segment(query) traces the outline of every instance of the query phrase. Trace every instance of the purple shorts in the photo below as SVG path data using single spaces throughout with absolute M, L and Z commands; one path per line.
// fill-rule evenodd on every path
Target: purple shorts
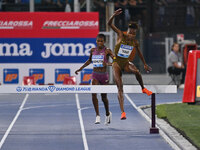
M 109 82 L 109 76 L 108 72 L 102 73 L 97 72 L 93 72 L 92 75 L 92 79 L 97 79 L 95 80 L 99 81 L 100 84 L 105 85 L 103 84 L 108 84 Z

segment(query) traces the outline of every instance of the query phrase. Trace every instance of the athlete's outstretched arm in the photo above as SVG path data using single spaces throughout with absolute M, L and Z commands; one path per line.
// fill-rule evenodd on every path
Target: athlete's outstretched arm
M 120 30 L 113 24 L 113 20 L 115 16 L 120 15 L 122 13 L 122 9 L 121 8 L 117 10 L 114 12 L 114 13 L 109 19 L 107 24 L 119 35 L 122 35 L 123 34 L 121 30 Z
M 112 51 L 111 49 L 107 49 L 108 51 L 109 56 L 113 59 L 115 59 L 115 55 Z
M 141 54 L 141 50 L 140 50 L 138 41 L 137 40 L 136 52 L 137 50 L 138 54 L 144 65 L 145 70 L 148 71 L 152 71 L 152 68 L 151 67 L 147 65 L 142 53 Z
M 92 53 L 93 49 L 91 49 L 90 55 L 88 59 L 79 69 L 75 71 L 75 74 L 79 74 L 77 73 L 79 72 L 86 67 L 92 62 Z
M 108 56 L 110 56 L 113 60 L 117 58 L 115 56 L 114 53 L 110 50 L 112 49 L 106 49 L 108 54 Z M 109 62 L 108 61 L 107 66 L 112 66 L 112 64 L 113 63 Z

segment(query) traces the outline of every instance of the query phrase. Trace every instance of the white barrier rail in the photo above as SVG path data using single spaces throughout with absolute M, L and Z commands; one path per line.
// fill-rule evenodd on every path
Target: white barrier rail
M 0 93 L 116 93 L 118 92 L 117 87 L 116 85 L 32 85 L 28 86 L 12 85 L 4 85 L 0 86 Z M 146 88 L 154 93 L 177 93 L 177 89 L 176 85 L 145 85 Z M 123 85 L 124 93 L 142 93 L 141 87 L 138 85 Z
M 48 93 L 116 93 L 118 92 L 117 87 L 116 85 L 32 85 L 28 86 L 10 85 L 2 85 L 4 86 L 0 86 L 0 93 Z M 152 118 L 151 116 L 152 122 L 150 132 L 152 134 L 157 133 L 155 134 L 159 133 L 159 129 L 156 126 L 155 110 L 156 106 L 156 99 L 155 94 L 158 93 L 177 93 L 177 89 L 176 85 L 146 85 L 145 87 L 152 91 L 153 93 L 151 96 L 151 112 Z M 138 85 L 123 85 L 124 93 L 142 93 L 141 87 Z

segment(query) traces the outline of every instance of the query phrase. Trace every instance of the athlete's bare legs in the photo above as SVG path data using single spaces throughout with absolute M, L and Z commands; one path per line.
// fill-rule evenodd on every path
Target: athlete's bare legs
M 92 93 L 92 100 L 93 104 L 96 114 L 96 116 L 99 116 L 99 110 L 98 103 L 97 94 L 96 93 Z M 92 80 L 92 85 L 97 85 L 100 83 L 95 79 Z
M 123 86 L 122 79 L 121 70 L 118 64 L 117 63 L 113 63 L 112 68 L 113 68 L 114 80 L 116 83 L 118 90 L 118 99 L 120 106 L 121 112 L 124 112 L 124 103 L 123 90 Z
M 141 74 L 137 68 L 134 64 L 129 62 L 130 63 L 127 63 L 126 67 L 125 65 L 125 70 L 126 72 L 130 72 L 134 73 L 136 78 L 140 85 L 143 90 L 144 88 L 143 80 Z
M 104 103 L 105 110 L 106 112 L 106 116 L 110 115 L 109 114 L 109 103 L 107 98 L 107 94 L 106 93 L 102 93 L 101 95 L 103 103 Z

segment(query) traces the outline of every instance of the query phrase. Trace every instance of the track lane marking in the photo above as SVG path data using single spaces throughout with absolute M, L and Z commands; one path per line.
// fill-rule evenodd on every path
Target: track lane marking
M 77 107 L 79 119 L 81 128 L 82 136 L 84 147 L 85 150 L 89 150 L 88 146 L 87 141 L 85 130 L 82 116 L 80 104 L 78 94 L 75 94 Z
M 172 140 L 170 138 L 157 124 L 156 125 L 159 129 L 159 133 L 174 150 L 181 150 L 177 144 Z M 150 123 L 151 123 L 151 119 L 148 115 L 144 113 L 140 107 L 137 107 L 130 97 L 129 98 L 128 94 L 125 94 L 125 96 L 127 99 L 136 110 Z
M 1 149 L 5 141 L 11 130 L 19 116 L 21 112 L 22 111 L 25 104 L 28 98 L 29 94 L 26 94 L 26 95 L 20 107 L 19 108 L 19 109 L 11 123 L 8 128 L 0 142 L 0 149 Z

